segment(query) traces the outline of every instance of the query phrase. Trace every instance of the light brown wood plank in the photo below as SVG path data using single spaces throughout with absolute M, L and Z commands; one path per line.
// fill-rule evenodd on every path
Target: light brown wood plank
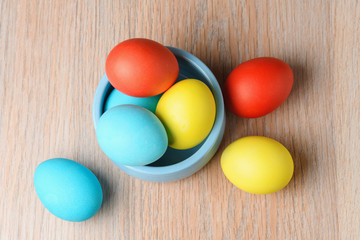
M 359 77 L 360 73 L 360 63 L 359 59 L 360 53 L 360 19 L 360 2 L 341 1 L 336 4 L 334 11 L 335 18 L 333 20 L 334 24 L 333 37 L 335 44 L 333 73 L 335 78 L 334 87 L 336 99 L 332 112 L 335 120 L 335 141 L 336 145 L 335 149 L 337 162 L 336 189 L 337 187 L 337 206 L 339 222 L 340 235 L 342 239 L 360 239 L 360 230 L 359 226 L 360 218 L 360 176 L 359 171 L 360 167 L 359 156 L 360 110 L 360 81 Z
M 186 1 L 95 1 L 1 0 L 0 5 L 0 131 L 0 239 L 245 239 L 360 239 L 359 170 L 360 102 L 359 98 L 360 12 L 360 1 L 238 1 L 234 0 Z M 273 56 L 288 62 L 294 71 L 294 87 L 287 101 L 271 114 L 259 119 L 242 119 L 227 112 L 227 125 L 224 139 L 217 154 L 202 170 L 188 178 L 170 183 L 150 183 L 133 178 L 118 170 L 98 147 L 92 123 L 92 102 L 96 87 L 103 73 L 107 53 L 119 42 L 132 37 L 146 37 L 187 51 L 198 57 L 212 69 L 221 86 L 232 69 L 242 62 L 258 56 Z M 98 214 L 90 220 L 80 223 L 65 222 L 51 215 L 41 204 L 35 193 L 32 180 L 35 168 L 41 162 L 52 157 L 65 157 L 75 160 L 89 168 L 98 176 L 104 191 L 104 203 Z M 233 141 L 246 135 L 264 135 L 280 141 L 291 151 L 295 164 L 295 175 L 287 187 L 278 193 L 262 196 L 248 194 L 234 187 L 224 176 L 220 167 L 220 156 L 225 147 Z

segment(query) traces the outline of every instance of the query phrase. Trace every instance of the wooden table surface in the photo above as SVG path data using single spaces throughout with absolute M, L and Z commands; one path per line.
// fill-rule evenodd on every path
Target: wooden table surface
M 360 1 L 239 1 L 233 0 L 185 1 L 98 1 L 0 0 L 0 144 L 0 239 L 216 239 L 360 239 L 360 163 L 359 159 L 360 115 L 359 81 L 360 71 Z M 170 183 L 150 183 L 130 177 L 115 167 L 99 148 L 92 123 L 92 102 L 95 90 L 103 73 L 107 54 L 119 42 L 132 37 L 146 37 L 188 51 L 206 63 L 222 85 L 230 71 L 241 62 L 260 56 L 272 56 L 285 60 L 294 70 L 294 87 L 289 97 L 281 107 L 265 117 L 249 120 L 227 113 L 227 125 L 223 141 L 215 157 L 201 170 L 189 178 Z M 39 163 L 52 157 L 63 157 L 75 160 L 91 169 L 100 180 L 105 195 L 102 209 L 90 220 L 79 223 L 66 222 L 51 215 L 43 206 L 35 194 L 33 183 L 34 170 Z M 295 169 L 294 177 L 284 190 L 271 195 L 253 195 L 237 189 L 225 178 L 220 167 L 220 156 L 225 147 L 235 140 L 248 135 L 262 135 L 276 139 L 286 146 L 294 157 Z

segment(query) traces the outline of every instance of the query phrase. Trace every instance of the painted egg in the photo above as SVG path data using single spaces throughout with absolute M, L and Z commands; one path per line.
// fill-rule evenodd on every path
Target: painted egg
M 42 204 L 54 215 L 64 220 L 76 222 L 84 221 L 92 217 L 99 209 L 102 203 L 103 195 L 101 186 L 95 175 L 86 167 L 74 161 L 61 158 L 55 158 L 43 162 L 36 168 L 34 176 L 34 184 L 35 190 Z
M 286 100 L 289 95 L 293 85 L 293 72 L 289 65 L 279 59 L 268 57 L 260 57 L 245 62 L 237 66 L 229 75 L 224 84 L 224 96 L 226 105 L 230 111 L 241 117 L 250 118 L 255 118 L 263 116 L 273 111 L 281 105 Z
M 148 97 L 160 94 L 167 90 L 177 79 L 179 72 L 179 65 L 173 53 L 167 48 L 161 44 L 150 39 L 134 38 L 122 42 L 113 48 L 106 59 L 106 63 L 105 70 L 111 84 L 114 88 L 128 95 L 136 97 Z
M 293 160 L 288 150 L 280 143 L 270 138 L 258 136 L 250 136 L 248 137 L 240 138 L 229 145 L 222 154 L 221 159 L 221 167 L 226 177 L 237 187 L 247 192 L 258 194 L 266 194 L 275 192 L 280 190 L 288 184 L 292 177 L 294 169 Z
M 151 112 L 143 107 L 132 105 L 120 105 L 110 109 L 102 115 L 97 126 L 96 131 L 97 140 L 104 153 L 113 161 L 118 164 L 134 166 L 145 165 L 149 164 L 159 159 L 166 151 L 168 143 L 167 135 L 164 127 L 158 118 Z
M 155 113 L 156 107 L 161 95 L 158 95 L 150 97 L 133 97 L 125 94 L 115 89 L 113 89 L 109 95 L 105 103 L 104 110 L 106 111 L 113 107 L 120 105 L 129 104 L 140 106 L 145 108 L 149 110 L 154 113 Z
M 211 91 L 204 83 L 199 80 L 193 79 L 187 79 L 179 82 L 174 85 L 161 96 L 156 109 L 156 114 L 164 125 L 168 135 L 169 142 L 169 146 L 176 149 L 188 149 L 194 147 L 203 141 L 207 137 L 211 130 L 215 120 L 216 110 L 216 106 L 214 98 Z

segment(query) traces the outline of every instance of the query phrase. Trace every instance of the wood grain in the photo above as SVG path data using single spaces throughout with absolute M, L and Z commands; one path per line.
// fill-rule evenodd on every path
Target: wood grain
M 360 239 L 360 165 L 359 161 L 360 111 L 359 85 L 360 65 L 360 1 L 238 1 L 234 0 L 188 1 L 97 1 L 1 0 L 0 5 L 0 155 L 0 239 Z M 189 178 L 171 183 L 149 183 L 128 176 L 115 167 L 101 151 L 97 144 L 92 124 L 91 107 L 95 89 L 103 73 L 107 53 L 119 42 L 132 37 L 146 37 L 190 52 L 206 63 L 213 71 L 221 85 L 231 70 L 241 62 L 259 56 L 273 56 L 288 62 L 294 70 L 295 82 L 293 90 L 287 101 L 273 113 L 258 119 L 241 119 L 228 112 L 225 137 L 217 154 L 205 168 Z M 99 178 L 104 190 L 104 202 L 100 211 L 93 219 L 80 223 L 65 222 L 53 216 L 42 206 L 35 193 L 32 180 L 35 168 L 40 162 L 53 157 L 64 157 L 76 160 L 91 169 Z M 262 196 L 252 195 L 239 190 L 226 180 L 220 168 L 220 156 L 224 148 L 235 139 L 249 135 L 262 135 L 274 138 L 284 144 L 292 153 L 295 164 L 295 175 L 289 185 L 278 193 Z

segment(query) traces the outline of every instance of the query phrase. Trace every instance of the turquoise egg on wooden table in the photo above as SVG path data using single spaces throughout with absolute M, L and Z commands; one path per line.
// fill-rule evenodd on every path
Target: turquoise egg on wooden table
M 72 160 L 61 158 L 55 158 L 42 162 L 36 169 L 34 175 L 34 184 L 35 190 L 42 204 L 55 216 L 68 221 L 77 222 L 84 221 L 94 216 L 101 206 L 103 198 L 103 194 L 101 186 L 95 175 L 86 167 Z

